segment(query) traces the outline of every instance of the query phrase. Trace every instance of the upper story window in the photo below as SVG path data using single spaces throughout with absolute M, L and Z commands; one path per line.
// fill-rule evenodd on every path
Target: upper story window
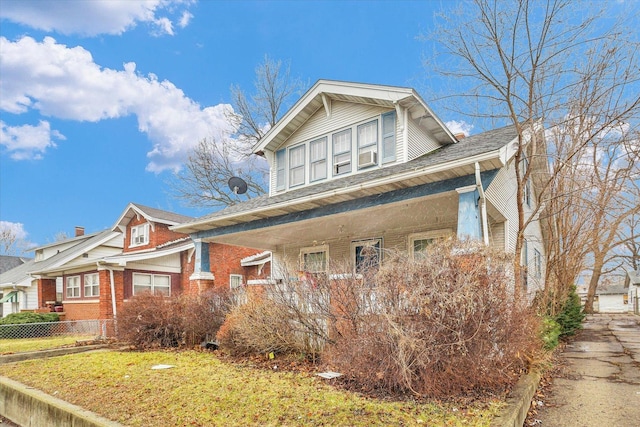
M 351 172 L 351 133 L 351 129 L 347 129 L 332 135 L 333 147 L 333 175 L 339 175 Z
M 131 238 L 130 247 L 145 245 L 149 243 L 149 224 L 145 223 L 137 226 L 131 227 Z
M 396 161 L 396 114 L 394 110 L 368 120 L 356 123 L 335 131 L 320 135 L 316 138 L 280 149 L 275 152 L 275 162 L 272 179 L 276 191 L 284 190 L 299 186 L 349 174 L 358 171 Z
M 305 145 L 300 145 L 295 147 L 294 147 L 289 150 L 289 170 L 290 174 L 289 183 L 291 187 L 299 185 L 304 184 L 305 180 Z
M 360 169 L 372 166 L 377 165 L 378 161 L 377 154 L 378 156 L 378 123 L 377 119 L 372 121 L 358 126 L 358 167 Z
M 311 182 L 327 178 L 327 137 L 322 137 L 324 138 L 317 139 L 310 142 L 310 180 Z

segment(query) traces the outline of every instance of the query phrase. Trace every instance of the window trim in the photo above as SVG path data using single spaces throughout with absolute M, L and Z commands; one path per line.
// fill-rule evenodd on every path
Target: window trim
M 241 274 L 230 274 L 229 277 L 229 287 L 231 291 L 241 288 L 243 284 L 244 280 L 244 276 Z M 240 283 L 236 286 L 234 287 L 232 283 L 234 281 L 231 279 L 237 279 L 239 278 Z
M 350 248 L 350 256 L 351 260 L 355 273 L 359 273 L 358 268 L 356 254 L 357 247 L 361 246 L 364 247 L 365 245 L 374 246 L 379 243 L 379 249 L 378 262 L 377 266 L 381 265 L 383 261 L 383 240 L 382 236 L 377 238 L 371 238 L 355 240 L 351 241 Z
M 299 260 L 299 265 L 300 271 L 311 273 L 325 273 L 328 271 L 329 263 L 329 245 L 318 245 L 320 246 L 304 247 L 300 249 Z M 316 253 L 324 253 L 325 258 L 324 263 L 324 270 L 310 270 L 306 269 L 305 260 L 305 255 L 312 254 Z
M 315 182 L 326 179 L 328 175 L 327 173 L 328 141 L 327 135 L 322 137 L 314 139 L 309 141 L 309 182 Z M 315 143 L 324 145 L 324 157 L 315 160 L 312 158 L 313 152 L 312 147 Z M 324 162 L 323 176 L 314 178 L 313 175 L 314 169 L 314 165 L 320 164 Z
M 336 132 L 331 133 L 332 139 L 332 176 L 339 176 L 349 174 L 353 172 L 353 149 L 352 126 L 346 128 Z M 342 151 L 338 152 L 336 150 L 336 141 L 333 139 L 338 135 L 342 134 L 349 135 L 349 150 Z M 336 157 L 340 155 L 344 155 L 349 153 L 349 161 L 336 162 Z M 349 170 L 344 172 L 338 172 L 337 167 L 349 165 Z
M 396 160 L 397 143 L 396 132 L 397 123 L 396 122 L 396 112 L 397 111 L 393 110 L 386 113 L 381 114 L 381 135 L 380 142 L 381 160 L 382 164 L 393 162 Z M 393 141 L 393 148 L 390 153 L 387 153 L 385 149 L 385 142 L 388 137 L 391 137 Z M 385 132 L 385 117 L 392 117 L 392 124 L 391 129 Z
M 76 275 L 72 276 L 67 276 L 65 280 L 65 298 L 70 298 L 68 299 L 75 298 L 81 298 L 82 296 L 81 290 L 82 284 L 81 275 Z M 68 294 L 70 289 L 77 289 L 78 295 L 76 296 Z M 70 279 L 77 279 L 77 284 L 72 287 L 69 286 Z
M 145 223 L 130 227 L 130 242 L 129 247 L 135 247 L 147 245 L 149 244 L 150 238 L 149 232 L 150 228 L 149 223 L 145 221 Z M 139 243 L 135 241 L 140 237 L 139 235 L 139 231 L 140 229 L 144 230 L 143 241 Z M 136 235 L 134 238 L 134 230 Z
M 379 139 L 379 126 L 380 124 L 378 118 L 359 124 L 356 126 L 356 130 L 357 148 L 358 170 L 360 170 L 376 166 L 378 165 Z M 361 137 L 360 130 L 367 126 L 372 126 L 375 130 L 375 141 L 368 143 L 365 145 L 361 145 Z M 374 153 L 375 160 L 372 164 L 366 165 L 361 165 L 360 160 L 360 154 L 371 153 Z
M 88 273 L 83 275 L 83 287 L 84 297 L 91 297 L 95 298 L 100 296 L 100 284 L 99 273 Z M 95 276 L 97 280 L 96 281 L 96 282 L 88 286 L 87 284 L 87 277 L 89 277 L 90 276 Z M 93 292 L 92 288 L 97 287 L 97 294 Z M 87 293 L 87 288 L 89 287 L 91 290 L 91 292 Z
M 420 240 L 433 239 L 437 240 L 444 239 L 449 236 L 453 234 L 453 229 L 438 229 L 436 230 L 431 230 L 422 232 L 412 233 L 408 235 L 408 251 L 411 259 L 415 260 L 415 249 L 414 247 L 415 241 Z
M 291 147 L 288 150 L 288 170 L 289 188 L 294 188 L 306 184 L 306 144 L 302 143 Z M 301 159 L 302 159 L 302 163 L 292 168 L 292 155 L 295 150 L 301 150 L 302 154 Z M 294 169 L 302 169 L 302 175 L 301 173 L 302 180 L 298 183 L 293 183 L 293 173 Z
M 132 295 L 136 296 L 136 285 L 135 276 L 150 276 L 151 280 L 150 281 L 150 287 L 149 291 L 153 294 L 156 295 L 155 286 L 156 288 L 155 281 L 155 277 L 167 277 L 169 282 L 168 287 L 168 294 L 165 296 L 171 296 L 171 274 L 163 274 L 136 272 L 132 272 L 131 284 L 132 290 L 131 288 Z M 165 285 L 160 287 L 165 288 Z

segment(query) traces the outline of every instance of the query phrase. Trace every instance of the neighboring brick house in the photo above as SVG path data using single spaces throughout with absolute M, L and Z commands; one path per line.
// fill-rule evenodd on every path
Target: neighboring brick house
M 188 235 L 169 229 L 193 218 L 137 204 L 130 203 L 111 229 L 88 236 L 79 235 L 72 239 L 36 249 L 36 260 L 22 273 L 37 280 L 38 294 L 36 308 L 50 307 L 55 302 L 62 304 L 66 320 L 99 319 L 108 319 L 113 317 L 128 299 L 137 294 L 148 291 L 169 296 L 184 293 L 199 293 L 214 286 L 229 287 L 245 283 L 246 272 L 251 268 L 241 266 L 241 259 L 257 254 L 258 250 L 226 245 L 211 244 L 196 251 L 194 243 Z M 211 267 L 207 275 L 193 275 L 195 258 L 204 256 Z

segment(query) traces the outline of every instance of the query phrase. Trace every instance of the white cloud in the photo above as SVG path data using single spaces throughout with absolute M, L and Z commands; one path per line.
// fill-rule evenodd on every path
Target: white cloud
M 185 28 L 189 23 L 193 16 L 190 12 L 186 11 L 184 11 L 179 21 L 178 22 L 179 27 L 181 28 Z
M 56 146 L 52 138 L 63 140 L 66 138 L 56 130 L 51 130 L 49 122 L 41 120 L 37 126 L 27 125 L 11 127 L 7 125 L 2 121 L 0 121 L 0 145 L 4 146 L 8 151 L 12 159 L 16 160 L 37 159 L 41 159 L 47 148 Z
M 17 223 L 6 221 L 0 221 L 0 234 L 9 233 L 17 239 L 22 239 L 20 240 L 26 239 L 28 233 L 24 229 L 24 225 L 21 223 Z
M 451 120 L 453 121 L 447 121 L 445 124 L 454 135 L 457 134 L 462 133 L 466 136 L 469 136 L 471 131 L 474 126 L 463 121 Z
M 2 6 L 0 10 L 0 18 L 18 23 L 34 28 L 50 32 L 58 32 L 64 34 L 77 34 L 85 36 L 94 36 L 100 34 L 111 34 L 118 35 L 136 26 L 137 23 L 146 23 L 152 26 L 154 33 L 159 33 L 173 35 L 173 19 L 182 29 L 188 22 L 185 18 L 186 8 L 196 0 L 64 0 L 2 0 Z
M 232 130 L 225 116 L 225 110 L 232 107 L 223 104 L 202 108 L 168 80 L 161 81 L 154 75 L 143 76 L 135 72 L 135 63 L 124 64 L 122 70 L 103 68 L 94 62 L 90 52 L 81 47 L 70 48 L 47 36 L 41 43 L 27 36 L 14 43 L 0 36 L 0 49 L 4 58 L 0 63 L 0 110 L 18 114 L 37 109 L 43 115 L 64 119 L 93 122 L 133 115 L 137 117 L 139 130 L 147 134 L 154 145 L 148 156 L 150 160 L 147 169 L 154 172 L 170 169 L 178 169 L 192 147 L 202 138 L 211 136 L 216 137 Z

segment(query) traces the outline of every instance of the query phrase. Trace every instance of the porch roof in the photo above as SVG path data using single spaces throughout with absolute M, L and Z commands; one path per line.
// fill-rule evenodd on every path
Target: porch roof
M 195 234 L 195 237 L 206 237 L 204 231 L 260 220 L 278 217 L 296 212 L 302 212 L 321 207 L 416 187 L 473 175 L 475 171 L 474 166 L 477 161 L 484 172 L 499 169 L 507 163 L 509 155 L 506 147 L 518 137 L 514 126 L 508 126 L 465 138 L 458 143 L 446 146 L 411 161 L 305 187 L 273 196 L 264 195 L 226 208 L 195 220 L 172 227 L 175 231 Z

